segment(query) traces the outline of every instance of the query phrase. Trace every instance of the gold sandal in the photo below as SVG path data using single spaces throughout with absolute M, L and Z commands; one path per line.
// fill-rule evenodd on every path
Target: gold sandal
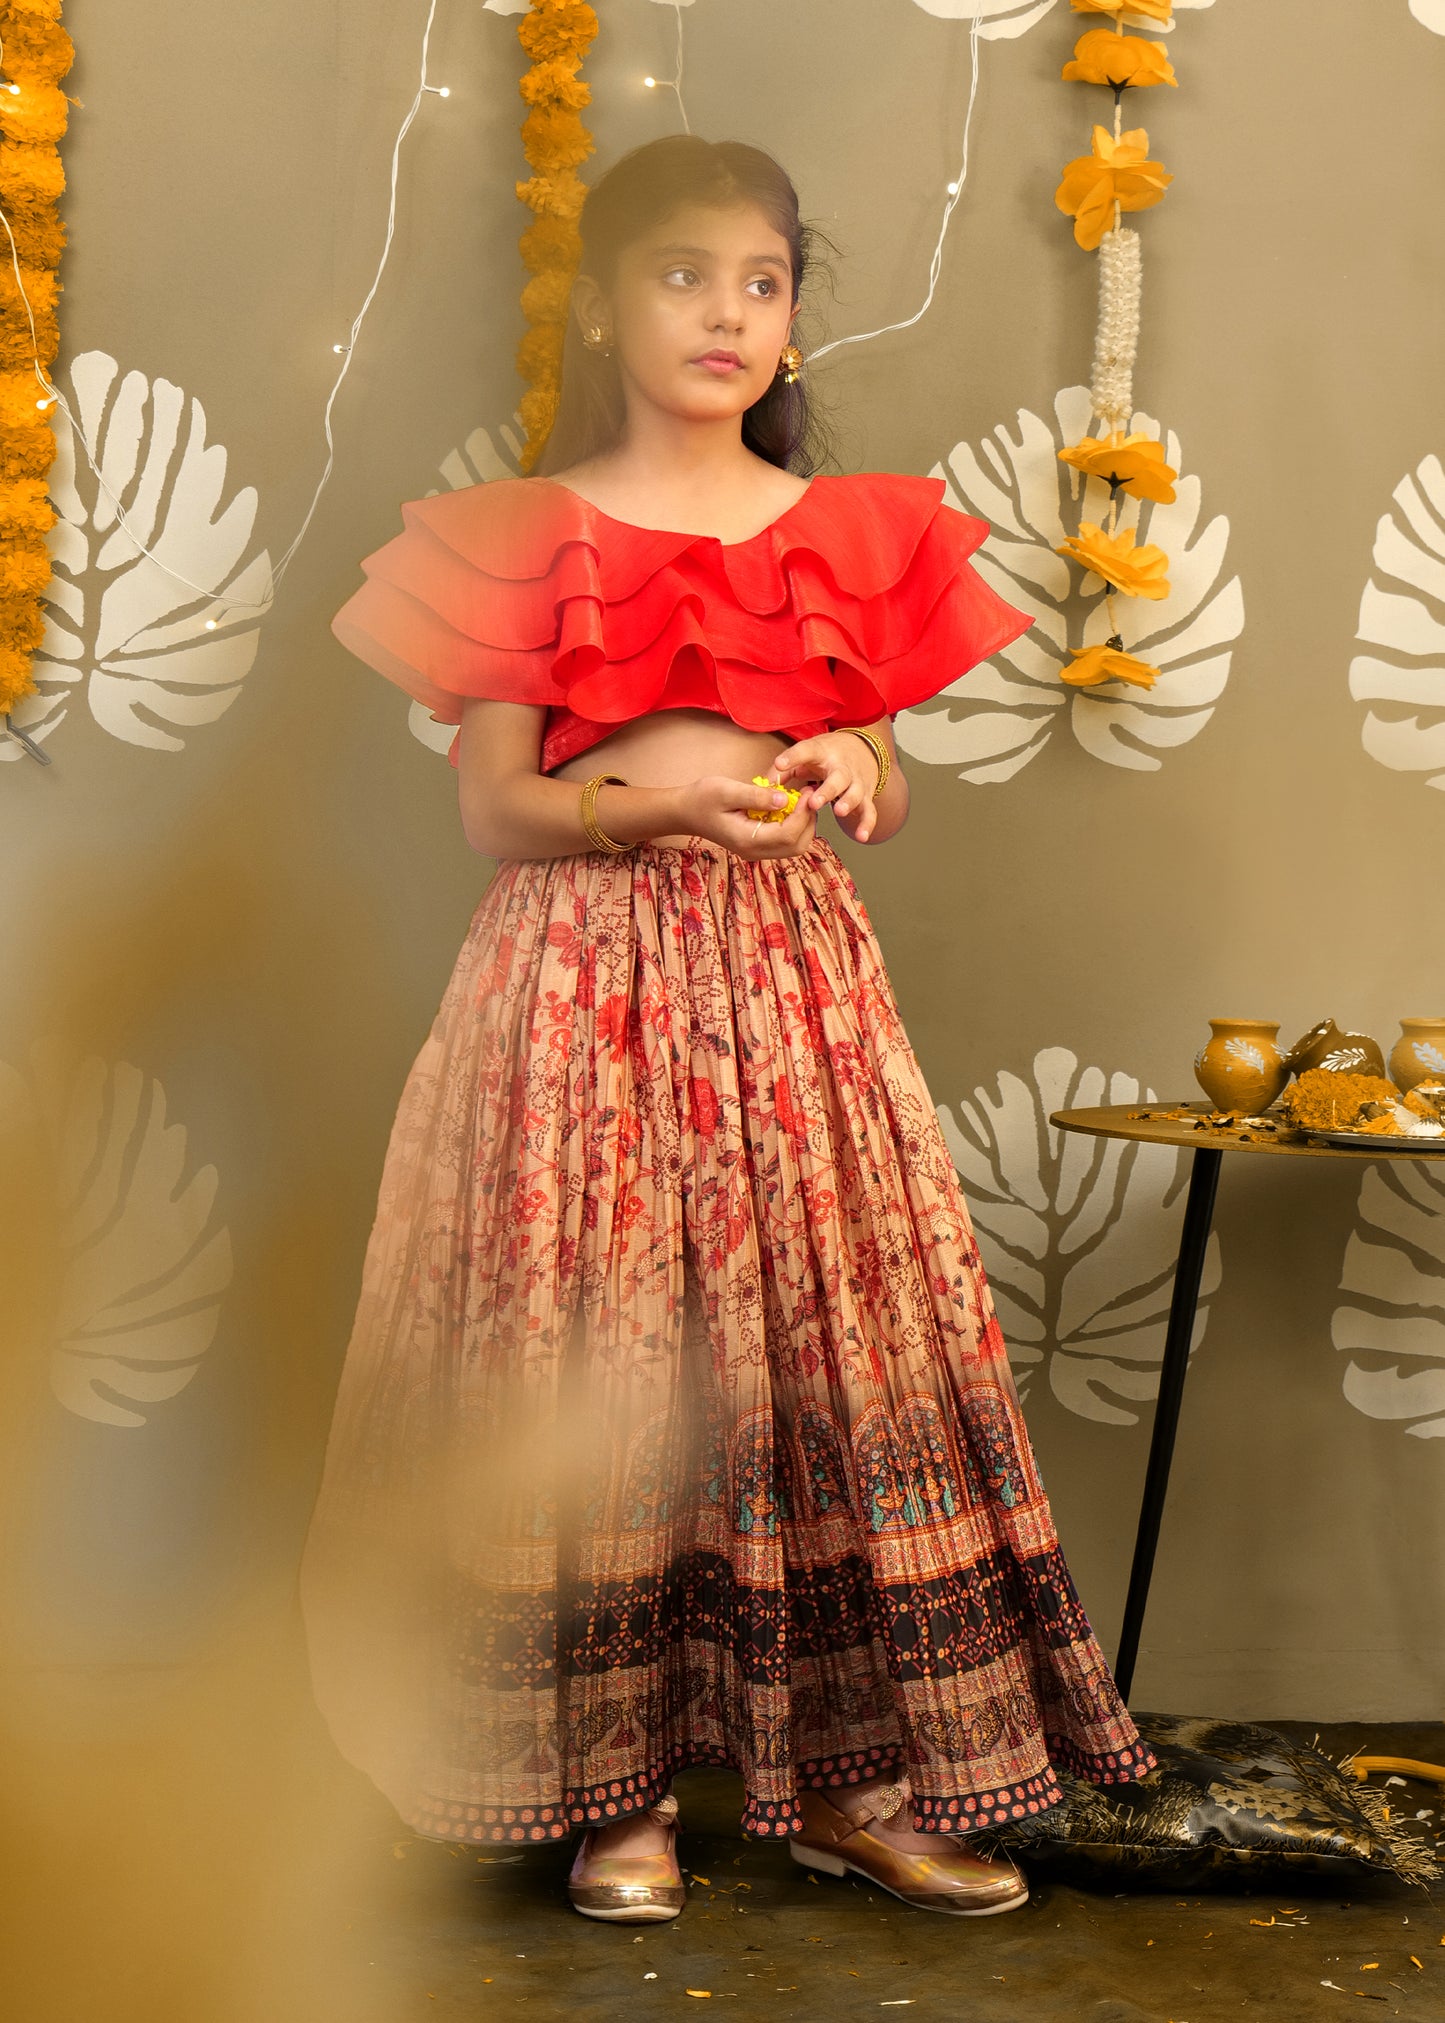
M 686 1894 L 676 1856 L 677 1799 L 670 1793 L 647 1809 L 648 1816 L 668 1826 L 668 1844 L 664 1853 L 615 1857 L 594 1855 L 595 1828 L 585 1831 L 569 1876 L 567 1893 L 574 1908 L 582 1915 L 599 1920 L 621 1922 L 655 1922 L 677 1917 L 685 1902 Z
M 987 1853 L 966 1844 L 963 1837 L 939 1834 L 937 1852 L 912 1854 L 871 1830 L 873 1820 L 893 1818 L 909 1796 L 906 1784 L 868 1786 L 858 1793 L 856 1816 L 849 1816 L 818 1791 L 803 1791 L 798 1795 L 806 1830 L 788 1840 L 792 1859 L 807 1868 L 840 1877 L 852 1872 L 915 1907 L 960 1916 L 994 1915 L 1022 1907 L 1030 1897 L 1027 1881 L 1004 1853 Z

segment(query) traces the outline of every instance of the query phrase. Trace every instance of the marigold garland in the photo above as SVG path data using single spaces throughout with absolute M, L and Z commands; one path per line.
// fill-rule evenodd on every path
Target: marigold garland
M 60 23 L 61 0 L 0 0 L 0 39 L 6 80 L 19 91 L 0 90 L 0 203 L 10 234 L 0 228 L 0 556 L 0 715 L 6 715 L 35 688 L 31 663 L 45 632 L 44 592 L 52 571 L 46 536 L 57 517 L 46 488 L 57 445 L 36 365 L 47 374 L 58 353 L 58 268 L 67 233 L 54 208 L 66 185 L 57 144 L 67 127 L 69 100 L 58 84 L 74 63 L 74 46 Z
M 529 472 L 547 440 L 557 411 L 563 347 L 571 290 L 582 248 L 577 222 L 587 191 L 576 171 L 596 147 L 578 113 L 591 101 L 590 88 L 576 74 L 598 30 L 598 17 L 586 0 L 533 0 L 517 27 L 518 38 L 533 64 L 520 81 L 519 93 L 530 108 L 521 126 L 524 154 L 534 174 L 515 183 L 515 194 L 536 215 L 518 241 L 523 260 L 532 277 L 522 289 L 521 304 L 530 326 L 515 351 L 516 368 L 530 386 L 518 405 L 526 440 L 518 462 Z
M 1122 213 L 1157 205 L 1174 178 L 1161 162 L 1149 159 L 1149 139 L 1144 128 L 1123 129 L 1122 102 L 1125 90 L 1178 85 L 1164 42 L 1125 33 L 1125 17 L 1151 26 L 1169 23 L 1172 0 L 1071 0 L 1074 14 L 1112 16 L 1113 29 L 1091 29 L 1079 37 L 1062 79 L 1111 88 L 1114 98 L 1113 128 L 1093 125 L 1091 153 L 1068 162 L 1055 195 L 1056 208 L 1073 217 L 1076 243 L 1099 254 L 1101 279 L 1090 404 L 1102 431 L 1058 452 L 1061 461 L 1110 485 L 1107 527 L 1086 521 L 1057 551 L 1103 578 L 1110 634 L 1105 642 L 1074 648 L 1060 678 L 1078 688 L 1114 681 L 1150 689 L 1160 671 L 1126 652 L 1112 601 L 1115 593 L 1161 601 L 1169 595 L 1168 558 L 1159 546 L 1138 543 L 1136 530 L 1119 527 L 1120 493 L 1163 503 L 1173 502 L 1176 472 L 1165 460 L 1162 445 L 1138 432 L 1124 434 L 1133 413 L 1133 369 L 1137 351 L 1142 274 L 1139 234 L 1122 226 Z

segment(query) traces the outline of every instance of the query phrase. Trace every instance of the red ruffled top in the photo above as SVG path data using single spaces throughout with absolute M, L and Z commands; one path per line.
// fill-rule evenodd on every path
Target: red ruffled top
M 746 541 L 644 528 L 613 519 L 560 483 L 540 477 L 497 480 L 402 504 L 404 530 L 361 562 L 367 580 L 333 618 L 332 630 L 345 646 L 448 723 L 458 723 L 467 696 L 546 706 L 540 768 L 547 773 L 635 718 L 677 706 L 714 710 L 747 729 L 777 732 L 792 741 L 833 728 L 871 723 L 934 695 L 1029 628 L 1032 617 L 998 597 L 967 560 L 989 533 L 989 523 L 946 505 L 943 477 L 866 473 L 817 476 L 782 515 Z

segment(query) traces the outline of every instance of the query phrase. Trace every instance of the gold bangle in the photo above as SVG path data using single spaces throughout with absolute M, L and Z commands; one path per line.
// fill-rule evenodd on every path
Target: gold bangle
M 587 780 L 581 791 L 580 808 L 582 825 L 587 836 L 595 848 L 612 853 L 618 853 L 632 847 L 629 843 L 616 841 L 602 829 L 595 816 L 595 803 L 597 792 L 602 784 L 630 784 L 620 777 L 602 774 Z
M 880 738 L 870 731 L 857 727 L 847 726 L 848 731 L 862 740 L 874 754 L 878 769 L 878 776 L 872 795 L 875 801 L 886 785 L 891 771 L 891 756 Z

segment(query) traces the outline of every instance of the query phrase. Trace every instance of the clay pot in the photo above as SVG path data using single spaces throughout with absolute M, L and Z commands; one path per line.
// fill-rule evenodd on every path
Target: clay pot
M 1342 1032 L 1332 1019 L 1324 1019 L 1316 1024 L 1294 1044 L 1285 1057 L 1287 1069 L 1297 1075 L 1314 1068 L 1384 1077 L 1386 1072 L 1383 1053 L 1376 1041 L 1368 1035 Z
M 1401 1022 L 1402 1032 L 1389 1057 L 1389 1077 L 1402 1092 L 1407 1092 L 1422 1081 L 1445 1079 L 1445 1018 L 1403 1018 Z
M 1197 1080 L 1216 1110 L 1254 1115 L 1266 1109 L 1278 1097 L 1289 1079 L 1289 1070 L 1277 1044 L 1278 1022 L 1241 1019 L 1210 1019 L 1212 1037 L 1193 1063 Z

